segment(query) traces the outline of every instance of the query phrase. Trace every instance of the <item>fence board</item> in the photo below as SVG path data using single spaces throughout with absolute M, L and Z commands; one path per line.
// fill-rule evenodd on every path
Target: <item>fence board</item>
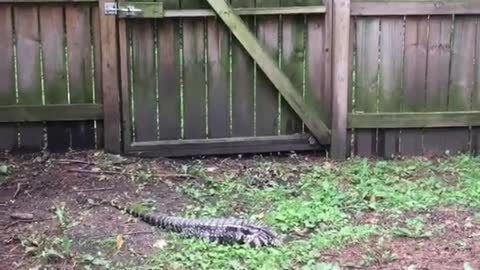
M 16 98 L 14 76 L 14 63 L 13 40 L 12 9 L 11 5 L 5 4 L 0 4 L 0 38 L 0 53 L 4 56 L 0 62 L 0 75 L 2 78 L 0 81 L 0 105 L 12 105 L 16 103 Z M 17 145 L 17 129 L 15 124 L 0 124 L 0 150 L 13 150 Z
M 405 103 L 402 109 L 406 112 L 420 112 L 424 110 L 425 104 L 425 95 L 427 62 L 428 40 L 428 17 L 407 17 L 405 29 L 405 49 L 404 96 Z M 419 155 L 423 155 L 423 142 L 422 129 L 403 129 L 401 136 L 400 154 L 406 156 Z
M 323 112 L 322 119 L 326 124 L 327 126 L 331 126 L 331 99 L 332 95 L 331 88 L 327 89 L 326 62 L 328 61 L 326 53 L 327 46 L 325 20 L 323 16 L 317 16 L 311 15 L 307 17 L 307 34 L 306 54 L 305 95 L 305 101 L 308 106 L 320 106 Z
M 451 48 L 450 44 L 451 38 L 452 16 L 434 16 L 430 18 L 429 27 L 429 36 L 428 63 L 426 93 L 426 111 L 446 111 L 448 107 L 449 67 L 451 55 Z M 424 154 L 428 156 L 438 155 L 445 153 L 448 142 L 444 139 L 449 136 L 449 128 L 437 128 L 433 129 L 424 129 Z
M 16 35 L 18 82 L 18 90 L 19 104 L 26 105 L 38 105 L 42 104 L 41 76 L 40 50 L 40 46 L 39 42 L 40 38 L 39 31 L 38 8 L 35 6 L 16 6 L 14 9 L 15 27 Z M 20 125 L 20 145 L 23 150 L 28 151 L 38 151 L 42 149 L 44 144 L 44 132 L 42 123 L 29 123 Z
M 133 60 L 132 58 L 133 79 L 132 83 L 133 89 L 133 101 L 134 111 L 133 109 L 134 121 L 135 141 L 139 142 L 144 141 L 153 141 L 157 140 L 157 107 L 156 84 L 155 55 L 154 52 L 154 29 L 153 20 L 136 20 L 128 21 L 129 29 L 132 34 L 132 38 Z
M 234 36 L 231 34 L 232 43 L 231 48 L 232 46 L 232 136 L 237 137 L 243 137 L 254 136 L 255 132 L 255 97 L 254 62 L 247 52 Z M 255 7 L 255 0 L 232 0 L 232 7 Z M 254 30 L 254 19 L 251 17 L 244 17 L 243 19 L 253 32 Z
M 158 84 L 159 106 L 159 140 L 166 140 L 180 139 L 182 134 L 181 127 L 180 80 L 180 55 L 178 49 L 180 46 L 180 38 L 179 19 L 164 19 L 158 20 L 158 56 L 159 54 L 158 64 L 159 68 L 158 73 L 159 86 Z M 165 8 L 179 8 L 179 0 L 170 0 L 164 2 Z
M 42 50 L 43 68 L 45 92 L 45 104 L 68 104 L 68 99 L 67 76 L 65 63 L 64 40 L 64 16 L 62 7 L 46 6 L 40 6 L 39 10 Z M 47 122 L 47 138 L 48 149 L 53 152 L 60 152 L 68 150 L 71 144 L 70 139 L 71 134 L 68 122 Z
M 224 138 L 230 136 L 230 86 L 229 35 L 228 29 L 220 18 L 207 18 L 208 40 L 208 101 L 208 138 Z
M 395 17 L 389 18 L 381 18 L 380 49 L 380 59 L 379 102 L 379 111 L 384 112 L 399 112 L 401 109 L 401 98 L 403 90 L 403 76 L 404 52 L 403 47 L 404 37 L 403 18 Z M 390 158 L 399 153 L 399 129 L 379 130 L 378 141 L 379 155 L 386 158 Z
M 264 73 L 257 66 L 256 89 L 256 135 L 261 136 L 278 135 L 278 125 L 279 95 L 274 86 Z M 257 16 L 257 37 L 259 42 L 274 59 L 278 59 L 280 35 L 279 30 L 279 16 Z M 280 2 L 279 0 L 264 0 L 256 2 L 256 7 L 264 7 L 279 6 Z
M 472 101 L 472 110 L 480 110 L 480 40 L 479 42 L 480 36 L 480 20 L 477 16 L 476 42 L 475 53 L 476 64 L 475 67 L 475 82 L 474 93 Z M 480 154 L 480 127 L 472 127 L 472 150 L 473 154 L 478 155 Z
M 378 81 L 379 70 L 378 63 L 380 24 L 379 18 L 362 18 L 356 20 L 356 80 L 355 103 L 355 111 L 370 112 L 375 112 L 378 110 L 377 105 Z M 377 134 L 377 130 L 360 130 L 358 129 L 354 131 L 355 141 L 354 154 L 363 157 L 371 157 L 377 153 L 377 144 L 376 140 Z
M 302 91 L 302 96 L 304 93 L 304 73 L 305 51 L 305 36 L 306 32 L 305 17 L 304 15 L 287 15 L 282 17 L 282 56 L 281 67 L 284 72 L 298 91 Z M 303 129 L 303 125 L 302 121 L 290 106 L 284 98 L 281 98 L 281 105 L 280 110 L 281 114 L 280 119 L 280 134 L 290 134 L 301 133 Z M 291 6 L 296 5 L 296 0 L 281 0 L 281 6 Z M 305 3 L 298 3 L 299 6 Z
M 474 50 L 475 44 L 476 22 L 473 16 L 459 16 L 455 17 L 453 34 L 450 79 L 448 106 L 448 111 L 456 111 L 469 110 L 471 106 L 471 100 L 474 83 Z M 462 153 L 469 150 L 469 130 L 466 128 L 450 128 L 449 135 L 443 139 L 449 142 L 449 146 L 447 150 L 452 154 Z
M 70 104 L 89 104 L 93 103 L 93 86 L 91 50 L 92 38 L 91 39 L 90 10 L 87 6 L 75 4 L 67 6 L 65 11 L 66 17 L 67 49 L 68 47 L 68 65 L 70 96 Z M 93 121 L 72 122 L 72 149 L 90 149 L 95 147 L 95 130 Z
M 184 99 L 183 103 L 184 109 L 184 139 L 195 139 L 206 138 L 206 106 L 205 83 L 205 53 L 204 30 L 205 26 L 204 19 L 187 18 L 183 20 L 183 44 L 184 54 L 183 65 Z
M 100 16 L 104 16 L 101 14 L 98 6 L 91 7 L 91 22 L 93 34 L 93 48 L 94 70 L 94 84 L 95 104 L 103 104 L 102 83 L 101 74 L 102 70 L 101 67 L 102 63 L 101 59 L 101 44 L 100 21 Z M 104 145 L 104 126 L 103 121 L 96 121 L 95 127 L 96 141 L 96 149 L 103 149 Z

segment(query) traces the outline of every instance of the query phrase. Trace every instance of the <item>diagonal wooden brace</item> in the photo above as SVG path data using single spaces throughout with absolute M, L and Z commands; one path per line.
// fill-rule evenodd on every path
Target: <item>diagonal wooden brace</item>
M 298 93 L 291 82 L 280 69 L 277 64 L 262 47 L 243 21 L 239 16 L 234 13 L 231 7 L 227 4 L 225 0 L 206 0 L 250 55 L 256 62 L 287 102 L 303 121 L 312 133 L 319 143 L 329 144 L 331 139 L 331 132 L 321 119 L 321 113 L 305 103 L 301 94 Z

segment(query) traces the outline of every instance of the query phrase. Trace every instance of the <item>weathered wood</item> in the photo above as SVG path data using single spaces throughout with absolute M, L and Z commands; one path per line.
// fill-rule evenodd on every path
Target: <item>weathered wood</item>
M 357 16 L 373 16 L 396 15 L 439 15 L 462 14 L 480 14 L 480 3 L 476 1 L 463 1 L 459 2 L 449 1 L 429 1 L 424 3 L 411 1 L 383 2 L 379 1 L 370 1 L 366 2 L 353 2 L 351 14 Z
M 102 86 L 101 73 L 102 58 L 101 57 L 101 46 L 100 23 L 100 17 L 104 15 L 100 13 L 98 6 L 92 6 L 91 9 L 91 20 L 93 36 L 93 48 L 94 70 L 94 84 L 95 104 L 103 104 Z M 104 128 L 103 121 L 95 121 L 96 147 L 98 149 L 104 149 Z
M 92 39 L 91 40 L 90 10 L 87 6 L 81 5 L 70 5 L 65 8 L 66 24 L 66 32 L 68 55 L 69 86 L 70 90 L 70 104 L 78 104 L 93 103 L 93 86 L 91 49 Z M 86 121 L 72 124 L 71 132 L 73 149 L 91 149 L 95 147 L 95 130 L 93 121 Z
M 472 100 L 472 110 L 480 110 L 480 65 L 479 61 L 480 57 L 480 21 L 477 20 L 476 38 L 477 38 L 476 42 L 475 53 L 476 62 L 475 67 L 475 83 L 474 92 Z M 472 154 L 476 155 L 480 155 L 480 127 L 472 127 Z
M 63 7 L 40 6 L 39 10 L 41 35 L 43 67 L 45 94 L 45 104 L 69 104 L 68 98 L 67 77 L 65 61 L 64 42 L 64 32 L 65 34 L 64 24 Z M 66 122 L 47 122 L 47 141 L 48 149 L 53 152 L 62 152 L 67 150 L 71 146 L 70 137 L 70 125 Z
M 253 61 L 241 44 L 234 36 L 231 36 L 232 43 L 231 47 L 232 53 L 232 137 L 243 137 L 254 136 L 255 128 L 255 82 L 254 78 L 255 72 L 255 65 Z M 255 7 L 255 0 L 232 0 L 232 7 Z M 254 20 L 251 18 L 243 18 L 248 28 L 252 30 L 254 29 Z
M 284 76 L 273 59 L 269 55 L 259 44 L 256 40 L 254 36 L 240 18 L 232 13 L 230 7 L 226 4 L 224 0 L 208 0 L 209 3 L 224 21 L 233 33 L 239 40 L 249 53 L 257 62 L 259 66 L 273 83 L 290 105 L 297 113 L 307 125 L 318 141 L 328 143 L 330 139 L 330 131 L 321 120 L 318 111 L 314 108 L 307 107 L 302 96 L 297 95 L 292 83 Z
M 381 18 L 380 48 L 380 66 L 379 89 L 379 112 L 397 112 L 401 111 L 401 100 L 403 89 L 403 73 L 404 55 L 403 44 L 404 40 L 403 17 L 394 17 L 390 18 Z M 380 130 L 378 138 L 379 155 L 387 158 L 391 158 L 399 153 L 399 130 L 391 129 L 393 130 Z
M 404 103 L 402 107 L 402 111 L 407 112 L 419 112 L 424 110 L 425 104 L 425 100 L 428 44 L 428 17 L 407 17 L 405 29 L 405 57 L 404 80 Z M 423 135 L 422 130 L 412 129 L 402 130 L 400 150 L 400 154 L 404 156 L 423 155 Z
M 40 42 L 38 12 L 38 8 L 33 6 L 15 6 L 14 11 L 16 38 L 18 81 L 18 103 L 22 105 L 41 105 L 42 101 L 40 49 Z M 38 151 L 42 149 L 44 145 L 44 136 L 43 125 L 40 123 L 29 123 L 20 125 L 20 147 L 26 151 Z
M 102 105 L 86 104 L 57 104 L 53 105 L 16 105 L 0 106 L 0 123 L 31 122 L 56 121 L 74 121 L 95 120 L 99 120 L 103 119 Z
M 180 88 L 180 64 L 181 62 L 179 50 L 180 46 L 180 40 L 179 19 L 164 19 L 158 21 L 158 74 L 157 74 L 159 83 L 158 87 L 159 105 L 159 140 L 167 140 L 180 139 L 182 134 L 181 127 L 181 111 Z M 165 8 L 178 8 L 180 4 L 178 0 L 164 1 Z
M 348 95 L 350 62 L 350 30 L 350 0 L 340 0 L 338 1 L 333 1 L 333 8 L 334 12 L 333 21 L 333 64 L 332 75 L 333 81 L 332 86 L 333 90 L 332 103 L 332 129 L 331 152 L 332 158 L 340 160 L 346 159 L 347 155 L 347 136 L 348 104 Z
M 269 136 L 278 134 L 279 130 L 279 99 L 280 95 L 273 84 L 263 70 L 259 66 L 258 59 L 253 59 L 257 61 L 256 78 L 256 107 L 256 126 L 255 128 L 257 136 Z M 273 61 L 276 67 L 278 67 L 280 34 L 279 16 L 256 16 L 257 36 L 257 41 Z M 265 1 L 256 1 L 256 7 L 275 6 L 279 6 L 281 0 L 267 0 Z
M 184 139 L 195 139 L 206 138 L 206 126 L 207 122 L 206 115 L 206 107 L 205 74 L 206 70 L 205 63 L 205 52 L 204 31 L 205 23 L 204 19 L 196 19 L 188 18 L 183 20 L 183 80 L 184 84 L 183 93 L 184 123 Z
M 436 16 L 430 18 L 429 31 L 429 39 L 427 71 L 426 111 L 447 111 L 448 105 L 449 72 L 451 52 L 451 46 L 450 42 L 451 38 L 452 16 Z M 424 129 L 424 155 L 430 156 L 435 155 L 444 154 L 449 147 L 447 147 L 451 142 L 445 140 L 449 133 L 452 132 L 449 128 L 437 128 L 433 129 Z
M 284 73 L 290 80 L 300 95 L 304 96 L 304 82 L 305 42 L 305 16 L 301 15 L 282 16 L 282 44 L 281 67 Z M 281 98 L 280 109 L 280 134 L 292 134 L 301 133 L 303 129 L 302 121 L 288 104 L 284 98 Z M 291 0 L 284 0 L 280 2 L 283 6 L 293 5 L 297 1 Z
M 208 138 L 221 138 L 230 137 L 230 83 L 229 38 L 229 34 L 228 30 L 220 19 L 214 18 L 207 18 L 207 24 L 208 64 L 207 68 L 208 78 Z
M 453 34 L 452 49 L 448 103 L 448 111 L 458 111 L 469 110 L 471 107 L 471 101 L 474 84 L 475 43 L 476 33 L 476 18 L 472 16 L 460 17 L 455 17 Z M 447 150 L 452 154 L 463 153 L 469 151 L 469 129 L 452 129 L 453 134 L 443 139 L 450 141 L 454 141 L 456 144 L 451 144 Z
M 402 112 L 380 113 L 357 113 L 349 115 L 349 127 L 362 129 L 369 128 L 383 128 L 387 129 L 406 128 L 427 128 L 450 127 L 459 127 L 480 126 L 480 111 L 458 111 L 454 112 Z
M 104 131 L 105 151 L 112 153 L 120 153 L 122 148 L 121 145 L 121 125 L 120 94 L 118 81 L 120 81 L 119 74 L 120 67 L 118 63 L 117 31 L 116 18 L 108 16 L 100 16 L 101 51 L 102 53 L 102 86 L 104 109 Z M 104 4 L 109 0 L 99 0 L 100 13 L 104 15 Z M 127 78 L 122 76 L 122 81 Z
M 244 7 L 238 8 L 233 8 L 233 13 L 240 16 L 246 16 L 271 15 L 282 15 L 305 14 L 322 14 L 326 12 L 325 6 L 319 6 L 321 5 L 304 7 L 303 6 L 287 7 L 247 7 L 250 0 L 232 0 L 232 7 L 239 6 L 243 5 L 235 1 L 240 1 L 245 2 Z M 172 17 L 210 17 L 217 16 L 215 12 L 210 9 L 174 9 L 168 10 L 168 9 L 164 11 L 163 17 L 167 18 Z
M 121 106 L 121 111 L 123 119 L 121 129 L 122 127 L 122 141 L 123 147 L 122 152 L 126 152 L 129 151 L 134 136 L 132 118 L 133 112 L 131 108 L 131 98 L 130 87 L 131 83 L 130 70 L 131 60 L 129 46 L 130 38 L 127 31 L 127 20 L 118 20 L 118 51 L 119 59 L 118 63 L 119 65 L 118 69 L 120 76 Z
M 14 68 L 13 33 L 12 5 L 0 5 L 0 51 L 2 54 L 2 61 L 0 61 L 0 74 L 2 78 L 0 81 L 0 105 L 12 105 L 16 103 Z M 13 124 L 0 124 L 0 151 L 5 150 L 13 150 L 17 145 L 17 127 Z
M 379 70 L 378 59 L 380 28 L 380 21 L 376 18 L 357 18 L 356 23 L 356 74 L 355 106 L 354 110 L 368 113 L 378 111 L 377 99 L 378 93 L 378 80 Z M 355 130 L 354 134 L 355 138 L 354 154 L 361 157 L 371 157 L 377 154 L 377 143 L 376 139 L 377 135 L 377 130 Z
M 127 22 L 128 29 L 131 33 L 133 56 L 132 62 L 129 68 L 133 70 L 132 81 L 132 96 L 134 124 L 133 127 L 135 131 L 135 141 L 140 142 L 157 140 L 158 136 L 157 115 L 157 107 L 156 78 L 157 72 L 155 68 L 154 33 L 154 26 L 152 20 L 133 20 Z
M 222 139 L 169 141 L 157 142 L 135 143 L 132 147 L 132 154 L 136 154 L 144 156 L 159 156 L 176 157 L 181 156 L 204 155 L 235 154 L 248 153 L 262 153 L 290 151 L 295 150 L 300 151 L 313 150 L 317 150 L 321 147 L 317 144 L 311 144 L 311 138 L 307 135 L 290 135 L 286 136 L 247 137 L 226 138 Z
M 306 59 L 305 90 L 304 99 L 308 107 L 309 106 L 315 106 L 321 108 L 322 114 L 321 118 L 327 126 L 331 126 L 331 107 L 332 89 L 328 85 L 329 78 L 327 72 L 327 68 L 329 61 L 328 55 L 329 41 L 326 36 L 327 28 L 325 19 L 320 16 L 309 15 L 307 18 L 307 30 Z

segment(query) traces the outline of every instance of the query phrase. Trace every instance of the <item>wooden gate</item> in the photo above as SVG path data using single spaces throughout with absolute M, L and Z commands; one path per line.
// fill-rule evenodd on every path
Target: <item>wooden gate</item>
M 168 156 L 271 152 L 313 150 L 330 143 L 330 131 L 332 110 L 331 55 L 331 20 L 327 6 L 320 0 L 289 1 L 271 0 L 165 0 L 161 2 L 104 2 L 104 12 L 106 16 L 117 16 L 120 62 L 122 129 L 124 152 Z

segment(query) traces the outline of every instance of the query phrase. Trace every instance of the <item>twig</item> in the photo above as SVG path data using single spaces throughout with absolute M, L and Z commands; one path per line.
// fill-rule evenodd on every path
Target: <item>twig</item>
M 152 231 L 134 231 L 136 232 L 124 233 L 120 233 L 108 235 L 95 236 L 90 239 L 96 239 L 107 238 L 112 237 L 118 235 L 126 236 L 135 235 L 151 234 L 155 233 Z
M 17 188 L 15 192 L 13 197 L 16 198 L 17 198 L 17 197 L 21 190 L 21 188 L 23 185 L 23 183 L 17 183 Z
M 104 188 L 97 188 L 87 189 L 77 190 L 74 192 L 91 192 L 106 191 L 114 189 L 116 187 L 106 187 Z
M 57 162 L 61 163 L 65 163 L 70 164 L 74 163 L 90 165 L 96 164 L 95 163 L 88 161 L 79 160 L 67 159 L 58 159 Z
M 82 173 L 91 174 L 103 174 L 118 175 L 133 176 L 137 176 L 134 174 L 123 172 L 108 171 L 102 170 L 95 171 L 91 170 L 75 169 L 69 169 L 68 172 Z M 196 179 L 197 177 L 187 174 L 154 174 L 153 177 L 162 178 L 179 178 L 192 179 Z
M 3 229 L 5 230 L 9 228 L 17 225 L 21 223 L 29 223 L 40 222 L 54 219 L 52 218 L 43 218 L 41 219 L 23 220 L 18 220 L 6 225 L 5 225 Z

